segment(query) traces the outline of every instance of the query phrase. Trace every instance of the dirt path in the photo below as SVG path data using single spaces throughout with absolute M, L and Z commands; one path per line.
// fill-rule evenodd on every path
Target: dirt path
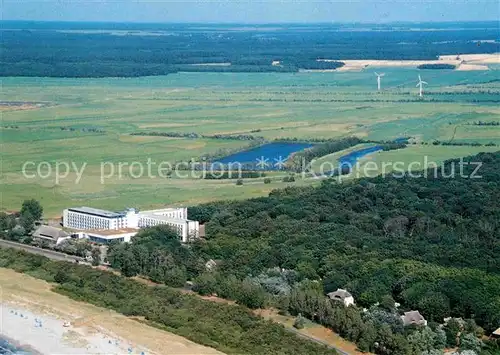
M 266 310 L 256 310 L 255 313 L 263 318 L 272 320 L 283 325 L 288 329 L 320 342 L 331 346 L 337 349 L 341 352 L 351 355 L 374 355 L 370 353 L 364 353 L 357 350 L 357 345 L 342 338 L 331 330 L 318 324 L 307 322 L 306 326 L 302 329 L 298 330 L 292 327 L 295 319 L 294 317 L 279 315 L 276 310 L 264 309 Z

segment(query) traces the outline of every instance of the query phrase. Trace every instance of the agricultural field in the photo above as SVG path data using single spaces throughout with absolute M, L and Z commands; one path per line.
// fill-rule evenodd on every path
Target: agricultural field
M 250 142 L 245 140 L 130 135 L 133 133 L 195 133 L 199 135 L 254 135 L 270 140 L 279 138 L 318 139 L 354 136 L 374 140 L 391 140 L 406 135 L 428 145 L 416 144 L 402 150 L 373 153 L 360 161 L 402 160 L 409 162 L 427 155 L 438 161 L 500 149 L 500 126 L 472 126 L 475 121 L 499 121 L 498 95 L 500 91 L 499 68 L 492 65 L 491 70 L 476 72 L 433 70 L 425 71 L 406 68 L 385 68 L 381 93 L 376 92 L 375 68 L 368 68 L 360 72 L 268 73 L 181 73 L 155 77 L 90 79 L 34 78 L 3 77 L 0 102 L 30 103 L 28 109 L 1 107 L 2 166 L 0 176 L 2 187 L 0 209 L 15 211 L 25 198 L 39 198 L 49 217 L 59 216 L 63 207 L 81 205 L 120 210 L 127 205 L 142 208 L 163 206 L 167 204 L 188 205 L 219 199 L 236 199 L 260 196 L 288 184 L 282 182 L 283 172 L 268 173 L 272 183 L 264 184 L 263 179 L 249 179 L 237 187 L 234 180 L 205 180 L 191 174 L 159 176 L 157 166 L 162 162 L 174 163 L 200 160 L 203 155 L 220 156 L 248 148 Z M 496 143 L 496 147 L 478 147 L 432 146 L 434 140 L 461 142 Z M 56 180 L 54 170 L 57 162 L 70 164 L 71 172 Z M 418 73 L 428 82 L 423 100 L 418 99 L 416 84 Z M 148 160 L 152 165 L 153 174 L 140 173 L 141 166 L 147 170 Z M 316 179 L 306 180 L 296 179 L 295 185 L 316 183 Z M 335 161 L 340 156 L 336 154 L 322 159 Z M 26 162 L 30 162 L 26 175 L 21 172 Z M 35 169 L 42 161 L 41 176 Z

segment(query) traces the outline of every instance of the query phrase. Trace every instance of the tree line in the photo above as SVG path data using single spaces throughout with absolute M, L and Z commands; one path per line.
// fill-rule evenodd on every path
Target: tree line
M 449 70 L 453 70 L 457 67 L 456 66 L 451 64 L 446 64 L 442 63 L 440 64 L 423 64 L 416 67 L 419 69 L 423 69 L 427 70 L 428 69 L 442 70 L 444 69 Z
M 242 140 L 246 141 L 263 140 L 266 138 L 252 135 L 245 135 L 241 134 L 237 135 L 224 134 L 206 135 L 201 134 L 193 132 L 184 133 L 182 132 L 156 132 L 134 132 L 129 135 L 142 136 L 153 136 L 176 137 L 188 138 L 192 139 L 201 138 L 215 139 L 228 140 Z
M 481 121 L 476 121 L 468 124 L 471 124 L 469 125 L 482 126 L 500 126 L 500 121 L 491 121 L 487 122 Z
M 20 26 L 21 30 L 5 30 L 2 34 L 3 49 L 0 70 L 0 76 L 106 77 L 131 77 L 153 75 L 166 75 L 183 71 L 240 72 L 296 72 L 301 68 L 323 69 L 337 67 L 342 64 L 338 62 L 317 62 L 318 58 L 418 60 L 435 59 L 438 55 L 462 53 L 495 53 L 500 50 L 497 42 L 485 42 L 477 46 L 475 39 L 480 38 L 496 39 L 496 28 L 417 32 L 395 29 L 388 31 L 357 30 L 353 31 L 336 31 L 333 37 L 330 30 L 310 28 L 296 28 L 283 31 L 262 31 L 257 37 L 254 31 L 219 31 L 214 29 L 209 31 L 191 30 L 184 28 L 169 28 L 167 32 L 175 32 L 176 36 L 116 36 L 109 33 L 73 33 L 51 30 L 32 31 L 32 23 L 26 27 Z M 228 66 L 198 65 L 208 63 L 232 63 Z M 281 66 L 271 65 L 276 60 L 283 62 Z M 445 47 L 439 41 L 448 41 Z M 408 43 L 401 47 L 400 42 Z

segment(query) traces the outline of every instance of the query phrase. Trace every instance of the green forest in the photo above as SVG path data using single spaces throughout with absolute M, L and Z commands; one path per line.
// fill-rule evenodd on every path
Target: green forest
M 444 24 L 420 24 L 420 26 L 443 26 L 443 31 L 412 31 L 399 25 L 395 28 L 379 24 L 380 30 L 353 24 L 348 28 L 342 25 L 328 24 L 305 26 L 279 26 L 275 29 L 241 30 L 236 31 L 215 25 L 206 25 L 202 31 L 194 24 L 105 24 L 10 21 L 2 23 L 4 28 L 2 32 L 0 76 L 83 77 L 130 77 L 164 75 L 181 71 L 214 72 L 296 72 L 300 69 L 335 69 L 342 66 L 342 62 L 317 62 L 317 59 L 349 60 L 354 59 L 434 60 L 440 55 L 462 53 L 495 53 L 499 51 L 498 36 L 498 26 L 496 22 Z M 273 61 L 279 61 L 281 65 L 272 65 Z M 441 41 L 447 41 L 446 46 L 441 45 Z M 223 65 L 202 65 L 215 63 Z
M 425 171 L 422 177 L 377 177 L 339 183 L 334 179 L 324 180 L 320 187 L 291 187 L 271 192 L 269 196 L 243 201 L 216 202 L 189 208 L 189 217 L 205 223 L 206 237 L 181 245 L 175 232 L 166 225 L 143 229 L 128 243 L 110 244 L 107 260 L 122 276 L 84 266 L 63 264 L 23 253 L 0 250 L 0 267 L 7 267 L 60 284 L 56 290 L 73 298 L 116 310 L 127 315 L 139 315 L 167 330 L 228 353 L 269 354 L 317 354 L 334 352 L 294 336 L 280 326 L 253 315 L 249 309 L 276 308 L 280 314 L 296 317 L 297 328 L 307 318 L 332 330 L 356 344 L 360 350 L 385 355 L 443 354 L 444 348 L 456 348 L 482 355 L 500 354 L 500 341 L 487 338 L 500 324 L 500 151 L 447 161 L 442 169 Z M 353 296 L 357 305 L 348 307 L 328 298 L 326 294 L 339 288 L 347 289 Z M 400 315 L 409 310 L 418 310 L 429 323 L 425 326 L 403 326 Z M 25 201 L 20 221 L 30 225 L 41 213 L 41 207 L 34 201 Z M 235 301 L 236 306 L 209 302 L 179 291 L 188 284 L 199 295 L 213 295 Z M 151 288 L 126 277 L 143 276 L 159 285 Z
M 338 184 L 334 180 L 326 181 L 319 187 L 294 187 L 273 191 L 268 197 L 236 202 L 219 202 L 193 207 L 189 211 L 190 218 L 206 222 L 206 239 L 193 242 L 187 247 L 181 245 L 167 227 L 152 228 L 139 233 L 131 244 L 118 244 L 111 246 L 109 256 L 110 264 L 127 276 L 142 275 L 174 287 L 180 287 L 188 280 L 193 280 L 193 289 L 203 295 L 217 295 L 251 308 L 276 307 L 283 314 L 303 316 L 331 328 L 342 336 L 356 343 L 361 350 L 385 354 L 419 354 L 427 350 L 442 351 L 444 346 L 481 351 L 485 354 L 495 354 L 499 344 L 480 341 L 479 336 L 490 333 L 500 325 L 500 244 L 499 239 L 500 153 L 484 154 L 464 159 L 462 177 L 448 178 L 451 169 L 460 170 L 460 160 L 448 161 L 443 172 L 428 171 L 428 178 L 373 178 Z M 403 328 L 399 315 L 408 310 L 419 310 L 430 323 L 422 329 Z M 357 307 L 344 307 L 327 300 L 325 294 L 338 288 L 345 288 L 353 294 Z M 469 162 L 481 162 L 480 179 L 472 178 L 476 166 Z M 439 326 L 448 316 L 457 319 L 445 326 Z M 210 258 L 217 265 L 208 269 L 205 264 Z M 429 338 L 426 342 L 416 341 L 423 337 Z

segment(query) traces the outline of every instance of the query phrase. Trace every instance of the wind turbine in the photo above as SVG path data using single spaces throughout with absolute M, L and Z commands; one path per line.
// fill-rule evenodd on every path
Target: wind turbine
M 375 74 L 377 77 L 378 91 L 382 90 L 381 89 L 381 76 L 382 78 L 385 74 L 384 73 L 380 74 L 379 74 L 375 72 Z
M 419 81 L 416 86 L 419 87 L 419 96 L 422 97 L 423 97 L 423 86 L 424 84 L 428 84 L 427 82 L 423 81 L 422 80 L 420 74 L 419 76 Z

